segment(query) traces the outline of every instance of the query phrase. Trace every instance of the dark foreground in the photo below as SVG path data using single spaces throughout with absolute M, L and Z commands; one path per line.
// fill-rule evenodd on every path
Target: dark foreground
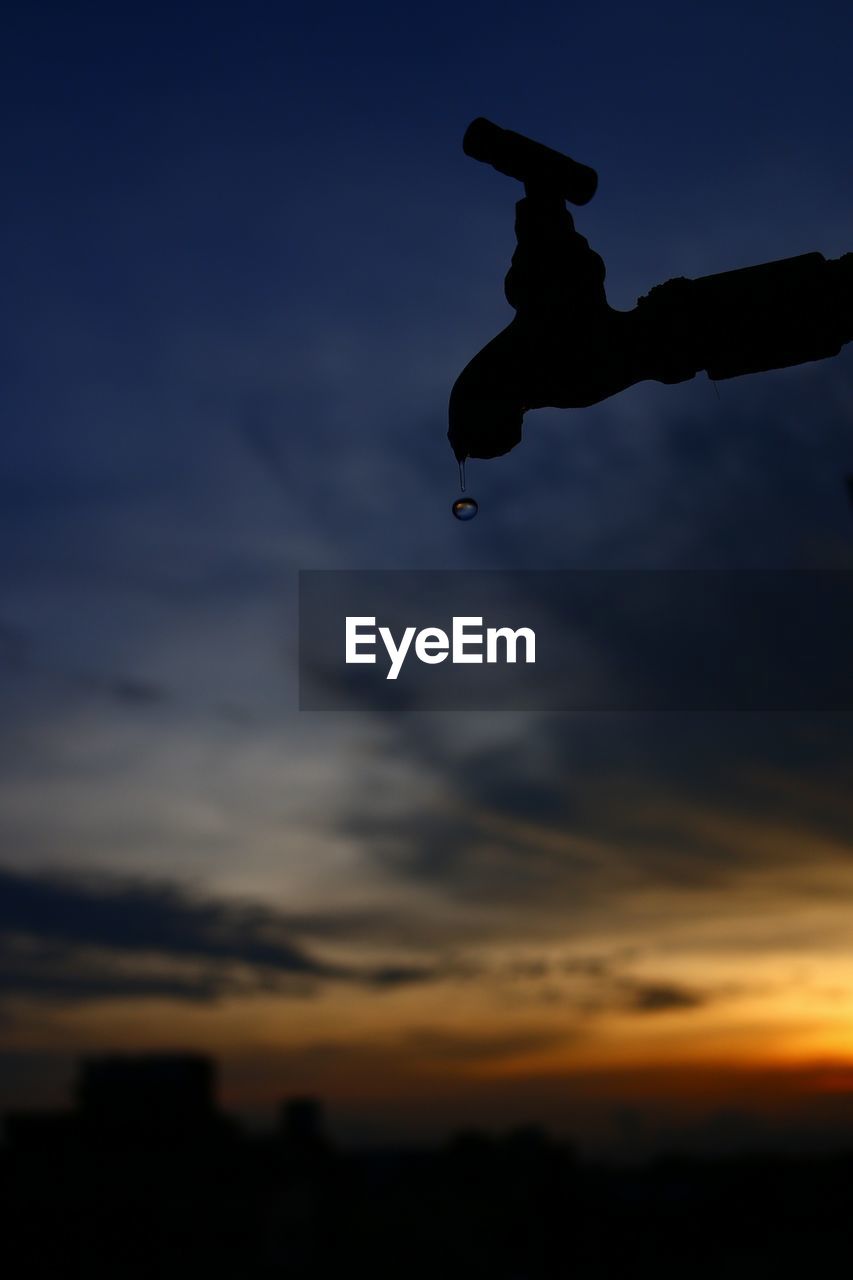
M 760 1156 L 712 1163 L 673 1158 L 630 1170 L 577 1164 L 570 1150 L 531 1130 L 497 1140 L 471 1133 L 434 1152 L 336 1153 L 317 1137 L 244 1140 L 231 1131 L 174 1145 L 154 1134 L 150 1143 L 82 1142 L 78 1135 L 6 1148 L 2 1160 L 3 1243 L 7 1256 L 25 1260 L 19 1275 L 62 1277 L 266 1277 L 349 1276 L 358 1268 L 370 1276 L 577 1277 L 630 1276 L 642 1265 L 658 1276 L 757 1278 L 798 1270 L 804 1275 L 831 1274 L 831 1259 L 848 1255 L 853 1215 L 853 1155 L 815 1160 Z

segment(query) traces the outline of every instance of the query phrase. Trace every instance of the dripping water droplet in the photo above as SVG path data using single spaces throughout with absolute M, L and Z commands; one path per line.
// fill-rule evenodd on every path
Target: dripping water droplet
M 459 467 L 460 487 L 462 492 L 464 493 L 466 488 L 465 465 L 466 458 L 461 458 L 459 461 Z
M 472 519 L 477 515 L 479 509 L 477 501 L 470 497 L 464 497 L 456 500 L 452 506 L 452 514 L 459 520 L 464 521 L 468 521 Z

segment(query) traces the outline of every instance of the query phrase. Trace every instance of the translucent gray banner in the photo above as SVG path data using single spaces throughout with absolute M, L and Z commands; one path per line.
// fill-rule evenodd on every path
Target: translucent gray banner
M 300 575 L 300 708 L 304 710 L 519 710 L 540 712 L 617 711 L 853 711 L 853 572 L 576 571 L 303 571 Z

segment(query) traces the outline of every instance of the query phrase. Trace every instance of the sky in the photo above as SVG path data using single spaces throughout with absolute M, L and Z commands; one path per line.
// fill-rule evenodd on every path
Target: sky
M 540 1122 L 603 1149 L 774 1136 L 814 1140 L 853 1123 L 853 954 L 850 947 L 853 724 L 849 715 L 612 715 L 313 713 L 297 711 L 296 584 L 299 569 L 853 569 L 853 519 L 843 479 L 853 468 L 852 356 L 721 383 L 643 384 L 588 410 L 528 414 L 523 444 L 505 458 L 468 466 L 481 516 L 462 526 L 449 513 L 458 478 L 446 437 L 448 392 L 463 365 L 512 318 L 503 294 L 520 185 L 463 155 L 462 133 L 481 114 L 596 167 L 600 190 L 575 223 L 606 262 L 609 302 L 626 310 L 655 284 L 818 250 L 830 258 L 853 250 L 849 4 L 673 5 L 229 5 L 9 4 L 1 21 L 3 458 L 0 467 L 0 1027 L 0 1108 L 64 1104 L 81 1055 L 185 1047 L 217 1056 L 223 1105 L 261 1124 L 287 1093 L 319 1093 L 344 1140 L 435 1139 L 461 1123 Z

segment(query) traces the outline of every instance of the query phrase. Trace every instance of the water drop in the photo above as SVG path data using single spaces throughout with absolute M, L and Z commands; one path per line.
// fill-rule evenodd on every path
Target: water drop
M 474 518 L 477 514 L 479 509 L 477 501 L 469 496 L 455 500 L 452 506 L 452 514 L 459 520 L 464 521 L 468 521 Z
M 464 493 L 466 488 L 465 471 L 465 458 L 461 458 L 459 461 L 459 474 L 461 491 Z

